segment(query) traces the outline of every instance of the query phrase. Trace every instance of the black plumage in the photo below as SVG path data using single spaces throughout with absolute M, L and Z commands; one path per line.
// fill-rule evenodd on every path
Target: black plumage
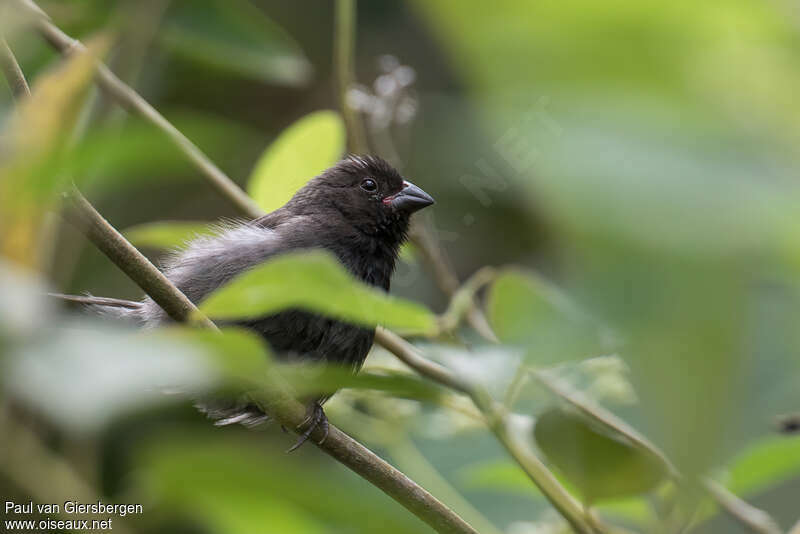
M 382 159 L 372 156 L 351 156 L 311 180 L 282 207 L 256 220 L 222 225 L 215 235 L 195 239 L 166 263 L 165 274 L 192 302 L 199 303 L 213 291 L 237 275 L 278 254 L 303 249 L 322 248 L 332 252 L 355 277 L 366 283 L 388 291 L 399 248 L 406 238 L 411 213 L 433 203 L 433 199 L 419 188 L 404 180 L 396 170 Z M 259 332 L 280 357 L 344 364 L 358 371 L 373 343 L 374 330 L 300 310 L 287 310 L 279 313 L 235 323 Z M 233 423 L 255 424 L 266 418 L 254 404 L 204 404 L 203 409 L 222 424 Z M 156 326 L 170 319 L 151 299 L 145 298 L 140 306 L 134 309 L 117 308 L 116 313 L 136 320 L 146 326 Z M 327 424 L 318 401 L 311 415 L 308 433 L 318 424 Z

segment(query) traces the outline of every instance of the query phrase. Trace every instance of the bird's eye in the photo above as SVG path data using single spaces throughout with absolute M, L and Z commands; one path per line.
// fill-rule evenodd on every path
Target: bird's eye
M 366 179 L 361 182 L 361 188 L 364 190 L 368 192 L 375 192 L 377 189 L 377 185 L 375 181 L 371 179 Z

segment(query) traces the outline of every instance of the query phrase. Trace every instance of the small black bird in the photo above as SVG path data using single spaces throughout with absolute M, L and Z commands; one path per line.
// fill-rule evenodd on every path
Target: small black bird
M 406 180 L 383 159 L 373 156 L 350 156 L 311 180 L 282 207 L 256 220 L 223 226 L 216 235 L 195 239 L 166 263 L 165 275 L 193 302 L 198 304 L 213 291 L 234 277 L 276 255 L 299 249 L 323 248 L 333 253 L 348 270 L 361 281 L 388 291 L 399 248 L 406 238 L 411 214 L 434 203 L 432 197 Z M 295 309 L 235 323 L 259 332 L 280 357 L 349 365 L 357 373 L 373 343 L 375 330 Z M 252 403 L 234 405 L 209 403 L 199 406 L 220 425 L 235 423 L 251 425 L 267 420 L 267 416 Z M 146 326 L 154 326 L 170 321 L 163 310 L 148 297 L 136 308 L 117 308 L 113 314 L 136 320 Z M 327 420 L 321 405 L 324 399 L 317 399 L 311 406 L 306 430 L 292 450 L 304 442 L 317 425 L 327 430 Z

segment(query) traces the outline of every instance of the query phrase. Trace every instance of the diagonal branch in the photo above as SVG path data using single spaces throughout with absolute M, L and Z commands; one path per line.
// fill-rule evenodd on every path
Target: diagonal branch
M 30 95 L 30 90 L 24 75 L 13 53 L 5 39 L 0 38 L 0 66 L 16 100 Z

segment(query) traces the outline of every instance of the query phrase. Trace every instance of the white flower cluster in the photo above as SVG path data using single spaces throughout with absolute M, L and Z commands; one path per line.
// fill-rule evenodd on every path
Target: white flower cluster
M 396 56 L 384 55 L 379 58 L 378 62 L 381 73 L 374 81 L 371 87 L 359 84 L 348 91 L 348 105 L 364 114 L 372 130 L 382 130 L 390 128 L 394 124 L 404 125 L 410 123 L 416 115 L 418 108 L 418 102 L 413 90 L 413 85 L 416 79 L 416 71 L 410 66 L 401 64 Z

